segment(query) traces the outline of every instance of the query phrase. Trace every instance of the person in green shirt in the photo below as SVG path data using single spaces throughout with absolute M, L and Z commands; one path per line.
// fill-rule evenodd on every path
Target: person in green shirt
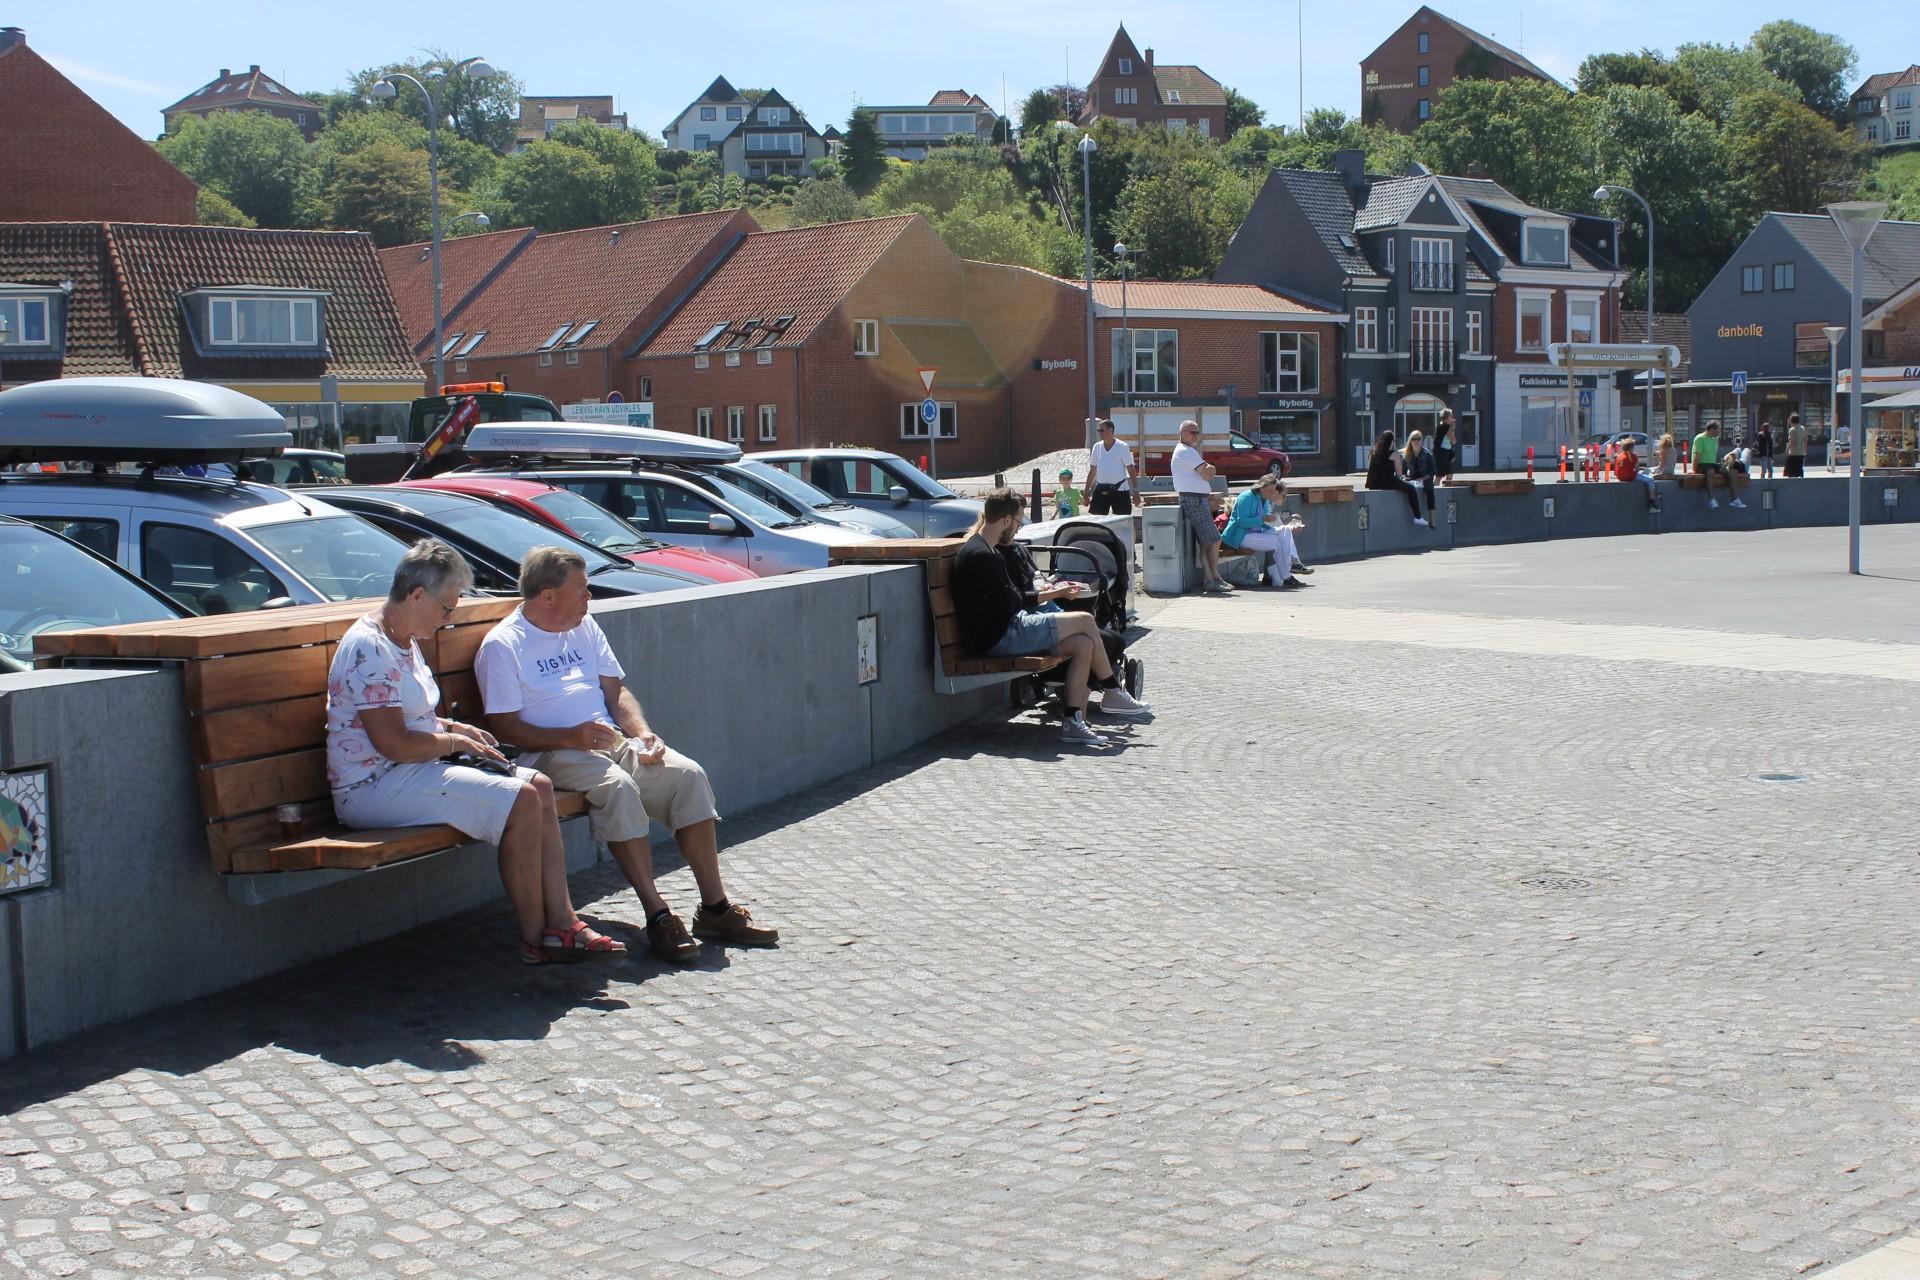
M 1719 504 L 1713 493 L 1716 477 L 1724 482 L 1728 488 L 1731 507 L 1744 508 L 1745 504 L 1734 494 L 1731 475 L 1727 472 L 1720 459 L 1721 429 L 1718 424 L 1710 424 L 1692 441 L 1692 460 L 1695 473 L 1703 475 L 1709 498 L 1709 507 L 1717 509 Z
M 1083 508 L 1083 498 L 1081 493 L 1072 486 L 1073 471 L 1069 468 L 1063 468 L 1057 475 L 1058 484 L 1054 493 L 1056 518 L 1069 518 L 1079 515 Z

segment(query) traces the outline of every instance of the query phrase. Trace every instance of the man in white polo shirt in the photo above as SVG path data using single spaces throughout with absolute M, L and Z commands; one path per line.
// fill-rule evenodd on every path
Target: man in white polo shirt
M 1131 515 L 1132 493 L 1138 474 L 1133 453 L 1128 445 L 1117 440 L 1114 425 L 1108 418 L 1097 420 L 1098 442 L 1090 452 L 1090 465 L 1086 485 L 1090 495 L 1089 515 Z
M 1200 430 L 1197 421 L 1187 420 L 1180 424 L 1179 437 L 1171 458 L 1171 475 L 1183 516 L 1201 550 L 1205 565 L 1205 579 L 1202 590 L 1210 594 L 1231 594 L 1232 588 L 1219 577 L 1220 534 L 1215 524 L 1211 507 L 1212 483 L 1217 469 L 1206 462 L 1196 446 Z
M 608 846 L 643 903 L 650 949 L 662 960 L 687 961 L 700 949 L 654 887 L 649 819 L 669 826 L 702 894 L 692 931 L 700 937 L 749 945 L 772 945 L 779 931 L 755 923 L 745 905 L 730 902 L 719 871 L 715 798 L 702 766 L 668 747 L 649 727 L 637 700 L 622 684 L 624 672 L 599 625 L 588 613 L 590 597 L 584 558 L 574 551 L 550 546 L 531 549 L 520 571 L 521 607 L 491 630 L 476 653 L 475 670 L 491 731 L 502 741 L 523 748 L 518 763 L 546 774 L 557 788 L 585 793 L 594 834 Z

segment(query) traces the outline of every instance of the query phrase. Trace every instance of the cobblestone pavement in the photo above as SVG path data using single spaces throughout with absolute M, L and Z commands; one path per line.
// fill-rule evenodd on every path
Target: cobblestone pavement
M 1587 657 L 1304 633 L 1284 621 L 1387 568 L 1327 566 L 1310 593 L 1211 601 L 1236 627 L 1166 624 L 1143 639 L 1158 720 L 1113 730 L 1105 751 L 1067 751 L 1032 716 L 982 722 L 833 788 L 728 823 L 734 889 L 788 932 L 778 951 L 722 951 L 686 972 L 651 964 L 527 971 L 513 960 L 504 911 L 484 913 L 0 1065 L 0 1274 L 39 1276 L 1349 1276 L 1773 1280 L 1837 1264 L 1920 1227 L 1920 1002 L 1913 955 L 1917 687 L 1908 680 Z M 594 915 L 637 938 L 638 904 L 607 868 L 576 880 Z M 667 892 L 690 906 L 690 877 L 675 869 Z

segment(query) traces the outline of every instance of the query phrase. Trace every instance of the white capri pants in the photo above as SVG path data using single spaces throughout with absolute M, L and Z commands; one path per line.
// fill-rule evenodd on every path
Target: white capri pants
M 437 760 L 424 762 L 396 764 L 373 779 L 333 795 L 335 811 L 341 822 L 357 830 L 447 824 L 476 840 L 497 845 L 524 784 L 540 776 L 531 769 L 518 768 L 512 777 Z
M 1298 560 L 1293 533 L 1290 528 L 1271 526 L 1246 533 L 1241 540 L 1241 547 L 1265 554 L 1269 558 L 1270 567 L 1266 570 L 1271 581 L 1277 584 L 1292 575 L 1292 565 Z

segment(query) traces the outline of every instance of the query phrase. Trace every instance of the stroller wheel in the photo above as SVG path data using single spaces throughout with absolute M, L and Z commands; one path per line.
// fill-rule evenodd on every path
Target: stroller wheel
M 1122 682 L 1127 693 L 1135 699 L 1143 700 L 1145 677 L 1144 660 L 1136 658 L 1130 658 L 1125 661 Z

